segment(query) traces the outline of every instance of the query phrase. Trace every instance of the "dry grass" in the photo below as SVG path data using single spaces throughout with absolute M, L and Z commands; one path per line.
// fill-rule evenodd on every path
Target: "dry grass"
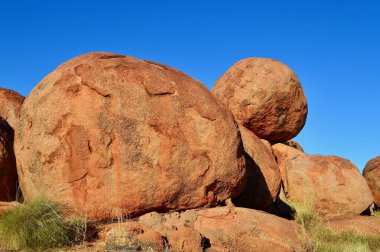
M 312 246 L 304 250 L 308 251 L 329 252 L 359 252 L 380 251 L 380 236 L 371 236 L 365 235 L 352 231 L 334 231 L 328 228 L 316 211 L 313 209 L 312 204 L 301 204 L 294 202 L 287 202 L 296 210 L 295 221 L 302 226 L 308 238 L 303 237 L 305 240 L 310 239 Z

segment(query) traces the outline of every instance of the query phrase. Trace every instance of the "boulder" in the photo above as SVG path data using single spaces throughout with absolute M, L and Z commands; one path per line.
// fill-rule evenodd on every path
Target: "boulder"
M 288 199 L 302 203 L 313 204 L 317 211 L 322 215 L 328 216 L 347 215 L 355 215 L 360 214 L 368 208 L 372 204 L 373 200 L 371 192 L 356 166 L 346 159 L 334 156 L 308 155 L 291 147 L 281 144 L 276 144 L 272 146 L 279 165 L 284 187 L 285 194 Z
M 178 250 L 178 244 L 174 251 L 204 251 L 205 248 L 208 251 L 303 251 L 302 246 L 308 239 L 304 237 L 299 226 L 295 223 L 260 211 L 245 208 L 225 207 L 219 207 L 201 210 L 190 210 L 180 213 L 174 213 L 162 215 L 155 213 L 150 213 L 139 218 L 139 223 L 162 234 L 164 237 L 168 237 L 169 243 L 179 241 L 182 239 L 186 240 L 184 248 L 187 249 Z M 180 234 L 178 230 L 183 230 L 187 230 L 186 239 L 182 236 L 174 236 Z M 203 241 L 200 246 L 200 241 L 199 237 L 203 237 Z M 172 245 L 169 249 L 173 249 Z
M 299 80 L 292 70 L 281 62 L 272 59 L 256 58 L 249 58 L 240 61 L 234 65 L 223 75 L 219 78 L 212 89 L 212 93 L 230 109 L 238 122 L 246 127 L 256 134 L 260 138 L 265 139 L 271 142 L 281 142 L 289 140 L 296 136 L 304 126 L 308 111 L 306 99 Z
M 0 116 L 0 201 L 11 201 L 16 199 L 17 188 L 18 186 L 17 179 L 18 181 L 17 174 L 16 161 L 13 149 L 14 131 L 10 125 Z
M 340 231 L 354 231 L 364 235 L 375 236 L 380 236 L 380 218 L 373 216 L 341 216 L 339 217 L 335 217 L 328 220 L 327 223 L 328 227 L 333 230 Z
M 278 196 L 281 183 L 281 178 L 279 169 L 271 149 L 269 147 L 250 131 L 241 125 L 239 127 L 244 145 L 247 173 L 247 181 L 245 189 L 241 195 L 233 201 L 236 206 L 256 209 L 265 210 L 269 209 Z
M 367 182 L 371 190 L 374 197 L 374 202 L 377 207 L 380 208 L 380 156 L 370 160 L 366 165 L 363 171 L 363 175 Z
M 63 64 L 43 79 L 32 91 L 22 106 L 19 127 L 15 140 L 15 148 L 22 191 L 27 201 L 41 194 L 65 205 L 77 214 L 84 214 L 91 220 L 101 220 L 119 216 L 134 217 L 154 210 L 162 212 L 212 206 L 239 195 L 244 188 L 246 173 L 243 149 L 239 131 L 232 114 L 214 98 L 204 85 L 179 71 L 167 66 L 122 55 L 107 53 L 90 53 L 75 58 Z
M 14 130 L 18 121 L 18 120 L 20 109 L 22 105 L 25 98 L 16 92 L 15 91 L 3 88 L 0 88 L 0 116 L 5 119 Z
M 292 147 L 302 152 L 304 152 L 304 149 L 302 147 L 297 141 L 293 140 L 289 140 L 282 143 L 288 146 Z
M 105 246 L 107 250 L 136 251 L 154 251 L 161 252 L 165 251 L 165 240 L 163 236 L 157 232 L 151 230 L 136 222 L 123 222 L 119 223 L 113 223 L 100 226 L 98 236 L 100 241 L 104 242 Z

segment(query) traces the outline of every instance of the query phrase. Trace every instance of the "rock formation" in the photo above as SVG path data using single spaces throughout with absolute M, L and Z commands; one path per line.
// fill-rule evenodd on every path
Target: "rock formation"
M 236 206 L 256 209 L 265 210 L 269 209 L 278 196 L 281 183 L 281 178 L 279 169 L 270 147 L 265 145 L 261 140 L 250 131 L 243 126 L 239 126 L 246 156 L 247 175 L 247 183 L 244 191 L 234 202 Z
M 365 178 L 371 190 L 374 197 L 374 202 L 376 206 L 380 208 L 380 157 L 376 157 L 376 158 L 371 159 L 366 165 L 363 171 L 363 175 Z
M 360 214 L 368 208 L 373 203 L 373 197 L 364 179 L 357 168 L 348 160 L 339 157 L 333 156 L 307 155 L 291 147 L 281 144 L 276 144 L 272 146 L 279 165 L 284 186 L 284 190 L 287 198 L 299 202 L 313 205 L 320 214 L 328 216 L 345 215 L 353 215 Z
M 14 131 L 10 125 L 0 116 L 0 201 L 10 201 L 15 200 L 17 191 L 17 176 L 16 161 L 13 149 Z
M 90 219 L 105 219 L 120 215 L 137 216 L 154 210 L 163 212 L 216 205 L 224 200 L 238 196 L 244 188 L 246 175 L 243 149 L 239 131 L 232 114 L 217 101 L 204 85 L 179 71 L 167 66 L 126 56 L 107 53 L 89 53 L 75 58 L 63 64 L 43 79 L 26 99 L 22 107 L 20 121 L 15 141 L 15 148 L 21 187 L 27 201 L 42 194 L 49 198 L 64 204 L 78 213 L 84 214 Z
M 289 140 L 296 136 L 301 130 L 305 123 L 307 115 L 307 103 L 299 80 L 292 70 L 282 63 L 275 60 L 259 58 L 249 58 L 240 61 L 234 65 L 221 77 L 217 80 L 211 92 L 232 111 L 235 117 L 236 121 L 252 131 L 260 138 L 265 139 L 271 142 L 281 142 Z
M 16 92 L 8 89 L 2 88 L 0 88 L 0 116 L 7 121 L 10 126 L 11 126 L 14 130 L 16 126 L 18 121 L 19 113 L 20 109 L 25 98 Z

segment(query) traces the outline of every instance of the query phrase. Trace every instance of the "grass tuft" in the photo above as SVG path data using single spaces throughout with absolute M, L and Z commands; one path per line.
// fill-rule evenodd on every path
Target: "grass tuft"
M 303 240 L 312 242 L 310 247 L 304 251 L 330 252 L 349 252 L 353 251 L 358 252 L 380 251 L 380 236 L 372 236 L 366 235 L 353 231 L 337 231 L 329 229 L 326 223 L 313 207 L 313 204 L 303 204 L 295 202 L 286 202 L 290 205 L 297 211 L 294 217 L 295 221 L 302 226 L 305 236 Z
M 3 249 L 16 250 L 24 249 L 36 251 L 43 251 L 55 248 L 63 247 L 72 245 L 80 241 L 83 236 L 83 231 L 85 226 L 84 222 L 77 220 L 70 221 L 65 218 L 62 212 L 62 207 L 56 203 L 50 201 L 42 197 L 41 197 L 15 208 L 1 217 L 0 220 L 0 245 Z

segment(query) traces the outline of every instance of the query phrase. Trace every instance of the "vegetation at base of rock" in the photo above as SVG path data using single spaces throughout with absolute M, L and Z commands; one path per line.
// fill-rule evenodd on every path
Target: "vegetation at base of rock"
M 63 211 L 63 207 L 42 197 L 39 197 L 27 204 L 24 204 L 15 208 L 0 218 L 0 247 L 12 250 L 22 250 L 44 251 L 49 249 L 74 245 L 83 239 L 86 229 L 86 224 L 83 220 L 76 219 L 69 220 L 64 217 Z
M 380 217 L 380 210 L 376 211 L 374 211 L 373 214 L 375 216 Z
M 294 208 L 297 212 L 294 217 L 295 221 L 302 226 L 305 233 L 304 241 L 305 240 L 311 239 L 312 248 L 307 248 L 307 251 L 331 252 L 354 251 L 361 251 L 365 252 L 370 251 L 380 251 L 380 236 L 374 236 L 366 235 L 353 231 L 337 231 L 329 229 L 326 223 L 324 222 L 322 217 L 313 209 L 312 204 L 302 204 L 295 202 L 286 202 Z

